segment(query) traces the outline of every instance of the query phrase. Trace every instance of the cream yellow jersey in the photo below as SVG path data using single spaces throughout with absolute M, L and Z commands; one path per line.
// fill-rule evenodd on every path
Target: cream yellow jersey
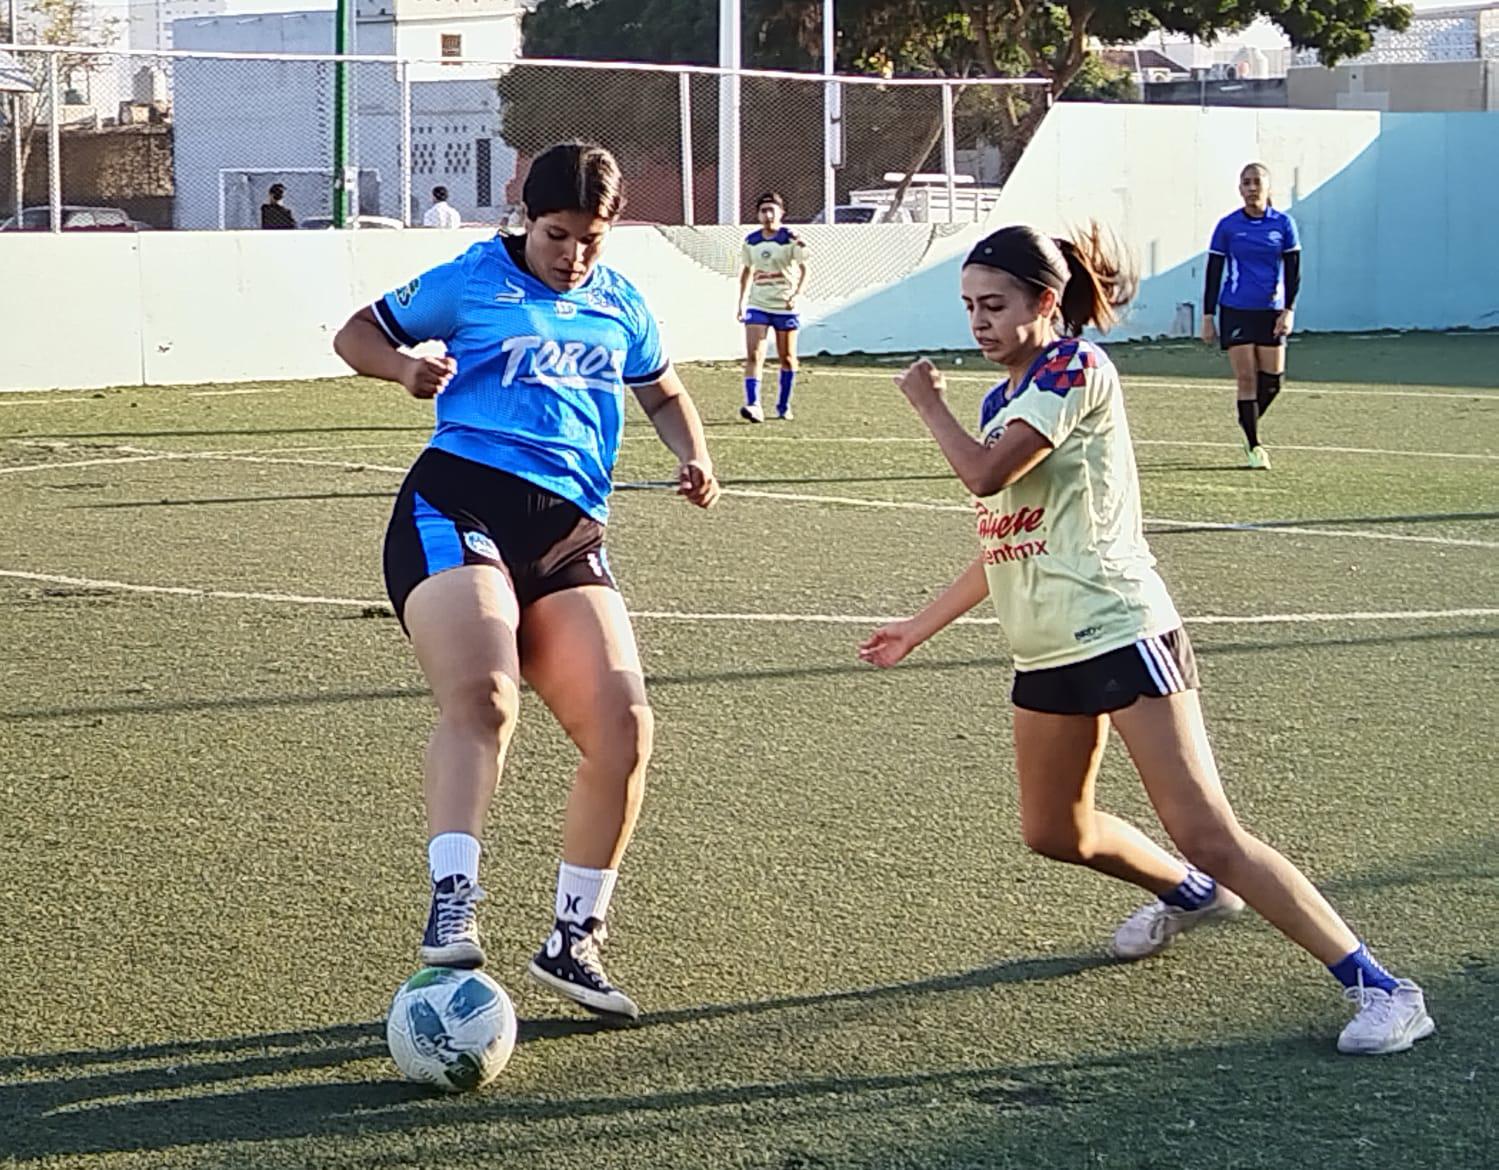
M 748 306 L 766 311 L 783 313 L 793 311 L 789 297 L 796 285 L 799 267 L 805 263 L 807 251 L 805 242 L 784 226 L 770 235 L 759 229 L 749 234 L 742 247 L 742 264 L 752 272 L 747 298 Z
M 1172 630 L 1181 624 L 1144 537 L 1137 472 L 1117 369 L 1101 349 L 1078 338 L 1059 339 L 1039 355 L 1017 389 L 1003 382 L 986 396 L 981 413 L 981 435 L 986 444 L 997 440 L 1007 425 L 1022 419 L 1052 444 L 1052 452 L 1021 478 L 988 498 L 975 500 L 978 530 L 992 602 L 1009 641 L 1018 671 L 1070 665 Z

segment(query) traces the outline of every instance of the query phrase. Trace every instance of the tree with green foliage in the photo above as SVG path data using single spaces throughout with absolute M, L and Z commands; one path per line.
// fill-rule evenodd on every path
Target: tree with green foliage
M 1390 0 L 837 0 L 836 68 L 839 73 L 963 79 L 1032 77 L 1044 80 L 1051 96 L 1069 100 L 1128 100 L 1135 95 L 1129 74 L 1098 60 L 1091 43 L 1132 43 L 1157 30 L 1208 40 L 1241 30 L 1262 16 L 1277 24 L 1295 48 L 1315 50 L 1326 65 L 1368 49 L 1375 30 L 1407 28 L 1411 9 Z M 522 64 L 500 81 L 505 139 L 525 152 L 570 135 L 595 138 L 623 154 L 667 163 L 678 150 L 671 119 L 677 108 L 676 77 L 619 72 L 546 76 L 548 67 Z M 716 65 L 718 6 L 700 0 L 543 0 L 522 23 L 526 57 Z M 854 142 L 864 124 L 876 127 L 881 158 L 904 143 L 907 179 L 929 161 L 941 140 L 942 121 L 929 96 L 919 115 L 910 111 L 911 97 L 891 87 L 846 86 L 847 165 L 840 179 L 850 189 L 879 176 L 858 173 L 861 160 L 873 159 Z M 817 72 L 821 69 L 821 5 L 802 0 L 743 0 L 745 66 Z M 984 141 L 998 146 L 1007 165 L 1017 157 L 1046 107 L 1034 92 L 970 85 L 957 90 L 956 127 L 960 142 Z M 805 87 L 789 81 L 763 82 L 775 90 L 761 97 L 752 78 L 744 82 L 744 106 L 774 102 L 778 123 L 810 130 L 796 146 L 818 156 L 784 171 L 809 173 L 808 185 L 820 191 L 821 86 L 811 77 Z M 696 78 L 692 86 L 695 158 L 707 164 L 716 156 L 716 87 L 711 78 Z
M 1391 0 L 846 0 L 836 1 L 838 71 L 951 77 L 1039 75 L 1051 81 L 1053 95 L 1061 95 L 1089 57 L 1090 42 L 1131 43 L 1159 30 L 1207 41 L 1242 30 L 1262 16 L 1284 31 L 1294 49 L 1313 50 L 1327 66 L 1369 49 L 1375 30 L 1408 28 L 1411 8 Z M 522 22 L 526 55 L 707 65 L 717 64 L 718 7 L 698 0 L 543 0 Z M 745 0 L 743 8 L 746 65 L 760 68 L 819 69 L 821 65 L 820 5 L 800 0 Z

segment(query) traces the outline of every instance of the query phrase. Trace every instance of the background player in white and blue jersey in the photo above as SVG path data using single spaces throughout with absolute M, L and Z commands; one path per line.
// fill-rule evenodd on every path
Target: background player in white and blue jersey
M 432 899 L 420 954 L 426 964 L 476 968 L 485 961 L 476 922 L 480 837 L 517 716 L 522 676 L 552 712 L 582 754 L 566 809 L 553 932 L 529 964 L 534 978 L 596 1013 L 634 1018 L 639 1010 L 607 977 L 598 957 L 618 866 L 639 815 L 653 724 L 630 620 L 611 573 L 603 545 L 611 478 L 624 422 L 624 388 L 632 389 L 658 434 L 679 460 L 678 492 L 695 505 L 709 508 L 719 492 L 697 411 L 664 354 L 655 321 L 640 294 L 623 276 L 596 261 L 623 202 L 619 166 L 603 147 L 572 143 L 551 147 L 534 160 L 524 183 L 526 234 L 485 241 L 357 312 L 338 334 L 334 348 L 358 373 L 402 384 L 416 398 L 436 400 L 436 430 L 399 491 L 385 540 L 386 586 L 440 710 L 424 762 Z M 401 349 L 434 339 L 446 343 L 446 357 L 416 358 Z
M 1204 289 L 1202 339 L 1210 345 L 1216 338 L 1227 352 L 1236 382 L 1238 416 L 1245 442 L 1248 468 L 1268 471 L 1270 458 L 1259 440 L 1258 423 L 1281 390 L 1285 369 L 1285 343 L 1294 326 L 1294 308 L 1300 285 L 1301 247 L 1295 220 L 1271 206 L 1269 171 L 1263 164 L 1251 163 L 1243 168 L 1238 186 L 1244 206 L 1220 220 L 1212 234 Z M 1215 331 L 1215 310 L 1222 314 Z
M 765 419 L 759 396 L 768 332 L 774 331 L 779 362 L 778 418 L 792 420 L 791 402 L 798 366 L 796 334 L 800 324 L 795 308 L 808 274 L 805 241 L 782 223 L 784 200 L 778 192 L 766 192 L 757 199 L 757 214 L 761 227 L 747 236 L 742 246 L 738 319 L 744 323 L 746 339 L 745 404 L 739 413 L 747 422 L 758 423 Z

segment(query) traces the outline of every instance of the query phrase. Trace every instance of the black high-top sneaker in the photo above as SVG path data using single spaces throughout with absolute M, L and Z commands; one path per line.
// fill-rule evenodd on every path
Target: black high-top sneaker
M 602 1016 L 634 1020 L 639 1018 L 639 1008 L 632 999 L 612 985 L 600 962 L 599 947 L 608 938 L 604 923 L 594 917 L 580 925 L 558 920 L 551 935 L 529 964 L 529 974 L 540 983 L 592 1012 Z

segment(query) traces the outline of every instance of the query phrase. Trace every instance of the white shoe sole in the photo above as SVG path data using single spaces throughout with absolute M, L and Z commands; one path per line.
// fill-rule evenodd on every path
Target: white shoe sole
M 1181 930 L 1165 939 L 1154 949 L 1137 953 L 1122 952 L 1118 949 L 1116 940 L 1111 938 L 1106 949 L 1111 958 L 1122 961 L 1137 961 L 1160 954 L 1183 934 L 1212 923 L 1229 921 L 1242 913 L 1246 905 L 1240 896 L 1222 888 L 1222 894 L 1212 908 L 1193 920 Z
M 419 947 L 419 957 L 425 966 L 467 969 L 481 968 L 487 960 L 482 947 L 476 943 L 468 942 L 461 942 L 442 947 Z
M 1392 1054 L 1409 1050 L 1415 1043 L 1432 1035 L 1436 1029 L 1435 1021 L 1424 1010 L 1418 1021 L 1410 1028 L 1380 1046 L 1368 1047 L 1352 1044 L 1346 1044 L 1340 1036 L 1337 1047 L 1340 1053 L 1351 1055 L 1362 1055 L 1375 1056 Z
M 765 420 L 763 414 L 757 415 L 749 410 L 749 408 L 745 407 L 740 409 L 739 414 L 741 418 L 745 421 L 756 424 L 762 423 Z
M 601 994 L 562 980 L 548 972 L 533 961 L 528 966 L 528 974 L 540 984 L 593 1013 L 610 1018 L 637 1020 L 640 1014 L 638 1005 L 626 995 L 617 991 L 611 994 Z

